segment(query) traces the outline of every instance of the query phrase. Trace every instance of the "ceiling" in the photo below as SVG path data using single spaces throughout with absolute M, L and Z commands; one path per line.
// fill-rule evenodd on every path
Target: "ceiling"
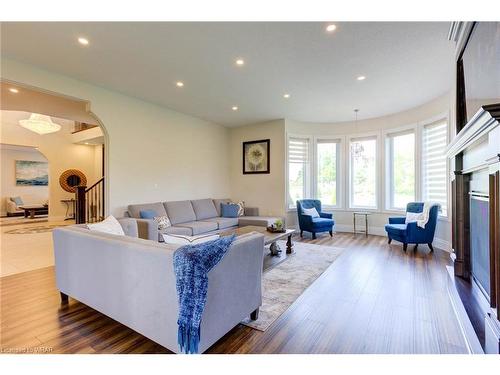
M 279 118 L 288 118 L 299 121 L 332 122 L 353 120 L 353 108 L 360 108 L 359 119 L 377 117 L 398 112 L 423 104 L 449 91 L 452 84 L 454 46 L 446 39 L 450 23 L 416 23 L 362 22 L 336 23 L 337 29 L 332 33 L 325 32 L 326 23 L 256 22 L 222 23 L 76 23 L 2 23 L 1 44 L 2 55 L 136 97 L 227 126 L 236 126 Z M 77 42 L 78 37 L 86 37 L 90 43 L 84 47 Z M 236 58 L 243 58 L 245 63 L 242 67 L 235 64 Z M 176 87 L 176 81 L 184 81 L 184 88 Z M 359 75 L 367 76 L 362 82 L 356 79 Z M 282 96 L 286 93 L 291 94 L 288 100 Z

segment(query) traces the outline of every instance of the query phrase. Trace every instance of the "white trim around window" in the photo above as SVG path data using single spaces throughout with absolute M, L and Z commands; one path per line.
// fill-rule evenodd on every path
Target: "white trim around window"
M 380 207 L 381 178 L 381 165 L 382 158 L 380 157 L 381 153 L 380 140 L 380 132 L 367 132 L 369 133 L 353 134 L 348 136 L 346 142 L 346 146 L 345 150 L 346 154 L 346 161 L 348 180 L 346 185 L 347 199 L 347 206 L 349 210 L 356 210 L 360 209 L 362 210 L 379 211 L 381 206 Z M 353 162 L 351 150 L 351 142 L 355 140 L 361 141 L 366 140 L 375 140 L 375 206 L 369 206 L 355 205 L 353 202 Z
M 313 176 L 312 190 L 314 197 L 320 199 L 318 189 L 318 178 L 319 180 L 318 171 L 319 164 L 318 157 L 318 144 L 325 143 L 336 143 L 336 166 L 335 164 L 336 174 L 336 205 L 322 203 L 322 206 L 327 210 L 341 209 L 343 206 L 343 187 L 344 165 L 344 147 L 345 137 L 341 136 L 334 137 L 330 136 L 320 136 L 314 137 L 313 160 L 313 167 L 312 178 Z
M 382 175 L 382 179 L 384 186 L 384 194 L 382 203 L 383 211 L 392 212 L 402 212 L 406 211 L 406 207 L 396 207 L 394 200 L 393 162 L 393 147 L 394 138 L 410 134 L 413 134 L 414 138 L 413 166 L 414 174 L 413 192 L 414 196 L 412 200 L 416 200 L 420 195 L 418 190 L 419 182 L 419 174 L 420 162 L 418 157 L 419 153 L 417 149 L 419 144 L 418 125 L 416 124 L 411 124 L 397 128 L 385 130 L 383 132 L 384 146 L 382 150 L 384 166 Z
M 285 206 L 287 211 L 295 211 L 296 209 L 294 200 L 294 196 L 290 201 L 289 196 L 290 191 L 289 176 L 290 162 L 291 158 L 290 153 L 290 141 L 297 140 L 302 140 L 307 143 L 306 150 L 306 154 L 302 155 L 304 158 L 303 181 L 303 187 L 302 198 L 310 197 L 311 193 L 311 174 L 313 159 L 312 148 L 313 150 L 313 137 L 305 135 L 287 134 L 286 139 L 286 159 L 285 182 L 286 186 L 285 193 Z

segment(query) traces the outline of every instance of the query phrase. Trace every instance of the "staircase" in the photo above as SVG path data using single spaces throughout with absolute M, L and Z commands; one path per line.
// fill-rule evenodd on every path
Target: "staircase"
M 75 193 L 76 207 L 75 219 L 77 224 L 89 223 L 93 223 L 101 221 L 105 219 L 104 184 L 104 177 L 103 177 L 87 189 L 87 186 L 78 186 Z

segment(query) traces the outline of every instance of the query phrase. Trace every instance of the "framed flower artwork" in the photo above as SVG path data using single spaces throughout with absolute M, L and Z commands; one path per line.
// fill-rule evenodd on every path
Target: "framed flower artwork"
M 270 174 L 270 139 L 265 139 L 267 140 L 262 140 L 243 142 L 243 174 Z

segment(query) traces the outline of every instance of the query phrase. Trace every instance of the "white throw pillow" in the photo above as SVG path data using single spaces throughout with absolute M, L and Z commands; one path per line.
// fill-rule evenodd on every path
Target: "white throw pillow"
M 423 217 L 422 213 L 407 212 L 406 215 L 405 224 L 407 224 L 411 222 L 415 222 L 422 219 Z
M 319 214 L 315 207 L 311 208 L 302 208 L 302 214 L 305 215 L 312 216 L 310 217 L 317 218 L 321 216 Z
M 220 238 L 220 234 L 207 234 L 203 235 L 191 236 L 175 234 L 163 234 L 164 243 L 169 244 L 192 245 L 198 244 L 218 239 Z
M 171 223 L 168 217 L 169 216 L 163 215 L 165 216 L 160 216 L 152 218 L 157 222 L 158 227 L 158 230 L 163 230 L 171 226 Z
M 111 234 L 124 236 L 125 234 L 121 225 L 118 221 L 114 216 L 110 215 L 104 221 L 97 223 L 91 224 L 87 224 L 88 229 L 92 231 L 96 231 Z

